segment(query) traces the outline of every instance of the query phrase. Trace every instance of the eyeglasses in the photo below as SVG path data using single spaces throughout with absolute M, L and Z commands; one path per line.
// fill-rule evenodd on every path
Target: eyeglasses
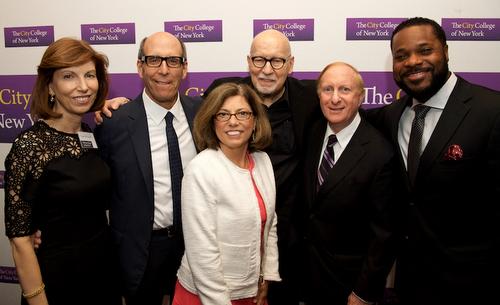
M 160 67 L 163 61 L 165 61 L 168 67 L 173 68 L 179 68 L 185 62 L 185 58 L 177 56 L 170 56 L 164 57 L 158 56 L 152 55 L 154 56 L 143 56 L 141 57 L 141 61 L 146 63 L 147 66 L 152 67 Z
M 240 111 L 235 113 L 221 112 L 215 114 L 215 119 L 222 122 L 229 121 L 232 116 L 235 116 L 237 120 L 239 120 L 241 121 L 250 119 L 252 117 L 253 113 L 248 111 Z
M 264 57 L 260 56 L 253 56 L 255 57 L 251 57 L 252 62 L 255 67 L 260 68 L 264 68 L 268 61 L 270 63 L 271 67 L 275 70 L 277 70 L 283 68 L 288 59 L 289 58 L 283 58 L 275 57 L 268 59 Z

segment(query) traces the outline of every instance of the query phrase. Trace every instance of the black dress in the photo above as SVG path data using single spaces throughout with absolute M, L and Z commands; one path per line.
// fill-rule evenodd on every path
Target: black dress
M 39 121 L 17 137 L 5 161 L 5 219 L 6 235 L 10 238 L 30 235 L 40 228 L 42 235 L 42 243 L 36 252 L 42 275 L 49 304 L 121 304 L 117 275 L 113 250 L 106 213 L 110 192 L 110 171 L 95 149 L 82 148 L 77 135 L 60 132 L 48 126 L 45 122 Z

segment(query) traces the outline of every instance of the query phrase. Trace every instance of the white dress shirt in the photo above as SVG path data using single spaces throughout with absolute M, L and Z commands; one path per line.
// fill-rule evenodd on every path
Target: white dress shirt
M 359 125 L 361 120 L 358 112 L 355 117 L 351 123 L 336 134 L 334 132 L 328 122 L 327 126 L 324 139 L 320 155 L 318 166 L 318 171 L 321 164 L 321 161 L 323 157 L 324 151 L 328 142 L 328 139 L 331 134 L 335 134 L 337 138 L 337 142 L 333 145 L 334 155 L 334 165 L 345 149 L 349 142 Z
M 165 116 L 169 111 L 174 115 L 173 124 L 178 139 L 183 169 L 185 169 L 188 164 L 197 154 L 196 150 L 188 122 L 178 95 L 177 100 L 170 110 L 165 109 L 149 98 L 149 96 L 143 91 L 143 98 L 147 119 L 148 126 L 153 174 L 154 200 L 154 220 L 153 229 L 159 229 L 167 227 L 173 224 L 173 208 L 169 159 L 167 144 Z
M 444 108 L 454 88 L 457 81 L 456 75 L 452 73 L 446 82 L 437 93 L 428 100 L 424 105 L 431 108 L 426 115 L 424 121 L 424 128 L 421 141 L 422 141 L 422 150 L 423 152 L 436 126 Z M 413 106 L 420 103 L 415 99 L 413 99 L 412 108 L 406 107 L 399 121 L 398 136 L 398 142 L 406 167 L 407 167 L 408 144 L 413 120 L 415 116 L 415 111 L 412 110 Z

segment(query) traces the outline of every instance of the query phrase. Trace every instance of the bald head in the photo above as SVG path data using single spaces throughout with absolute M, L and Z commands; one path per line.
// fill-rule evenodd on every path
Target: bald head
M 186 50 L 185 45 L 180 39 L 170 33 L 166 32 L 156 32 L 147 37 L 143 38 L 141 42 L 138 54 L 138 59 L 142 59 L 142 56 L 146 55 L 144 49 L 145 45 L 161 43 L 167 43 L 171 45 L 177 45 L 181 50 L 181 56 L 187 60 L 187 54 Z
M 328 65 L 323 69 L 318 78 L 317 82 L 318 90 L 324 76 L 331 70 L 341 71 L 348 74 L 352 75 L 352 78 L 356 89 L 362 92 L 364 91 L 364 82 L 362 77 L 358 70 L 353 66 L 347 63 L 343 62 L 333 62 Z
M 250 54 L 254 54 L 256 52 L 263 52 L 267 51 L 280 52 L 281 57 L 287 57 L 291 55 L 291 49 L 289 41 L 287 37 L 281 32 L 273 29 L 269 29 L 261 32 L 255 36 L 252 42 L 250 50 Z
M 291 50 L 289 41 L 285 35 L 278 31 L 272 29 L 266 30 L 256 35 L 251 44 L 250 53 L 247 57 L 247 62 L 252 83 L 265 104 L 269 106 L 281 97 L 285 90 L 285 83 L 289 74 L 293 72 L 294 58 L 291 54 Z M 255 64 L 254 60 L 257 60 Z

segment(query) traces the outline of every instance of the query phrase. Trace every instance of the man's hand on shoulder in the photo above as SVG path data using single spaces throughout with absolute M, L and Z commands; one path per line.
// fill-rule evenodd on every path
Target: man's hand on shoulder
M 129 102 L 131 100 L 125 97 L 117 97 L 112 99 L 108 100 L 105 101 L 104 105 L 101 110 L 94 113 L 95 115 L 94 119 L 97 125 L 101 124 L 103 122 L 103 118 L 102 115 L 103 115 L 109 118 L 112 117 L 112 111 L 116 110 L 123 105 Z

